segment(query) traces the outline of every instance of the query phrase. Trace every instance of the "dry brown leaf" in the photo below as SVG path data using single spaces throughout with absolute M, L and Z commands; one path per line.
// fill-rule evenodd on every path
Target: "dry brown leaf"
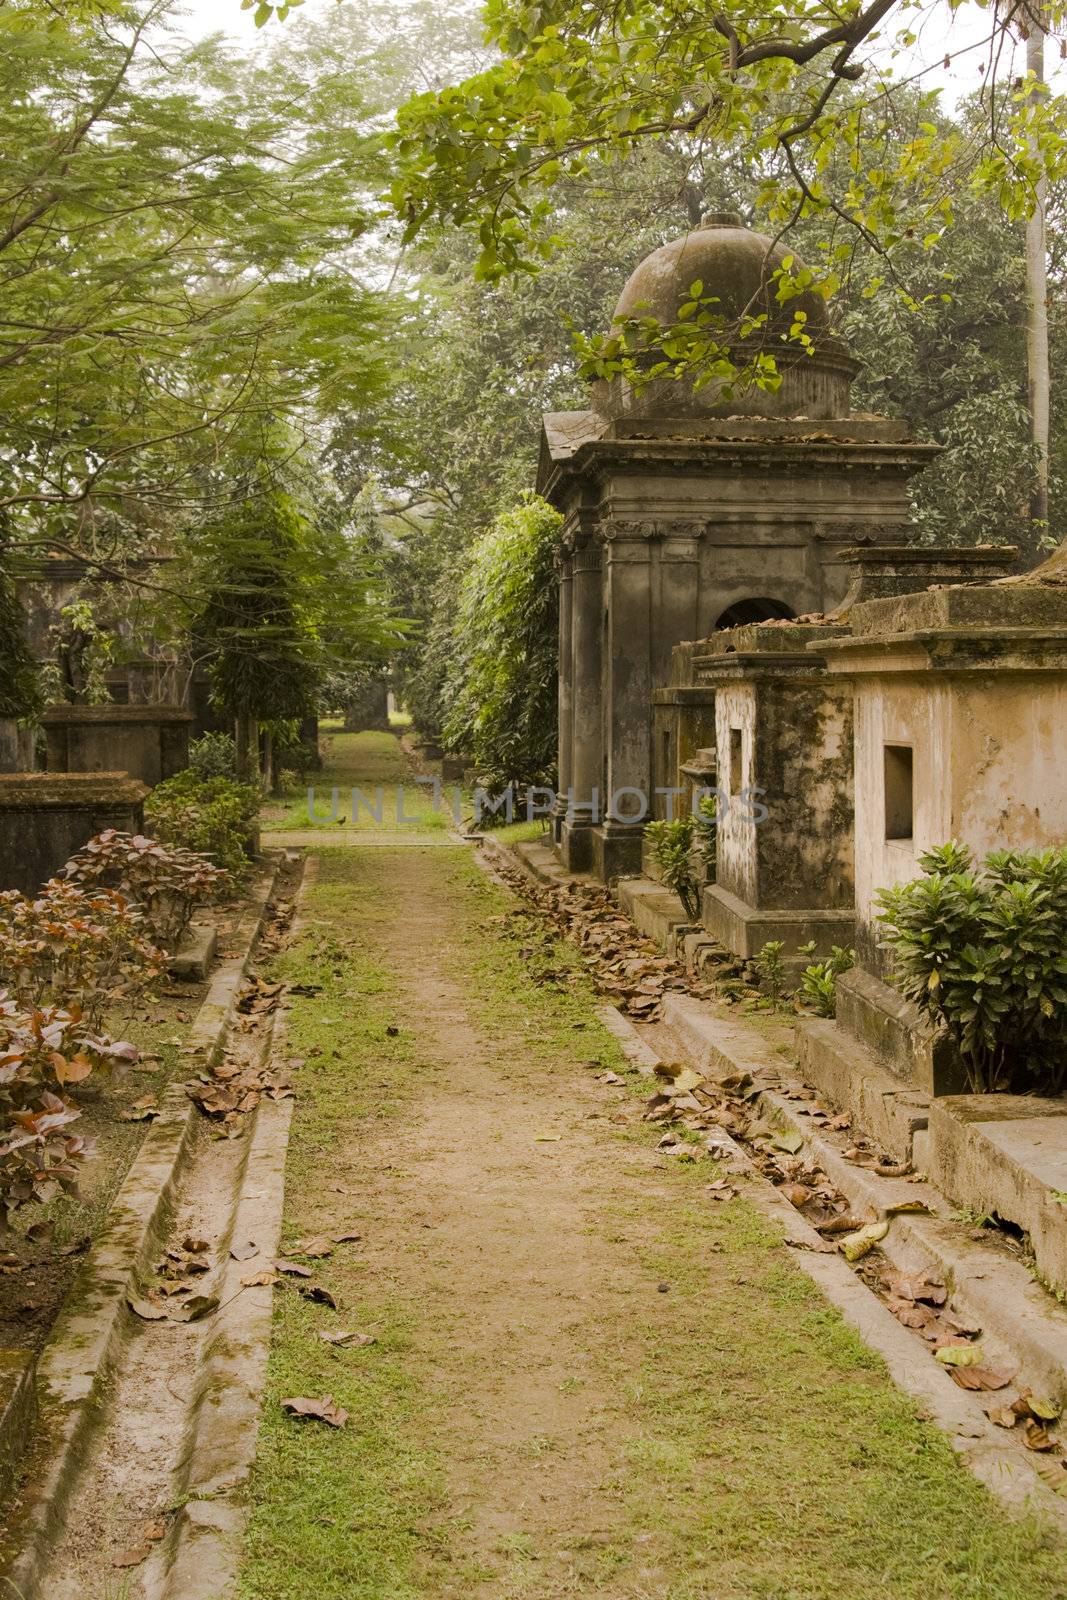
M 989 1419 L 997 1426 L 1008 1429 L 1013 1429 L 1019 1419 L 1018 1415 L 1012 1405 L 992 1406 L 987 1412 Z
M 263 1270 L 241 1278 L 240 1282 L 242 1287 L 264 1286 L 271 1285 L 278 1281 L 278 1275 L 271 1270 Z
M 948 1368 L 954 1381 L 963 1389 L 978 1392 L 999 1390 L 1007 1386 L 1012 1380 L 1013 1374 L 998 1372 L 976 1365 L 953 1365 Z
M 147 1543 L 127 1550 L 112 1558 L 111 1565 L 116 1568 L 124 1569 L 134 1567 L 144 1562 L 151 1553 L 151 1544 Z
M 333 1245 L 330 1240 L 322 1236 L 318 1236 L 300 1241 L 292 1246 L 292 1254 L 314 1259 L 319 1259 L 327 1257 L 332 1253 Z
M 276 1258 L 273 1263 L 274 1268 L 279 1272 L 291 1276 L 309 1278 L 313 1276 L 313 1270 L 301 1264 L 284 1258 Z
M 326 1305 L 333 1309 L 337 1309 L 337 1303 L 331 1292 L 320 1285 L 306 1285 L 302 1283 L 296 1285 L 301 1296 L 312 1302 Z
M 127 1303 L 130 1309 L 140 1318 L 147 1321 L 156 1321 L 165 1319 L 167 1314 L 163 1307 L 143 1297 L 127 1295 Z
M 802 1183 L 786 1182 L 778 1186 L 778 1192 L 784 1196 L 793 1206 L 799 1208 L 812 1198 L 813 1191 Z
M 348 1417 L 348 1412 L 334 1402 L 332 1396 L 326 1395 L 318 1399 L 307 1397 L 293 1397 L 282 1399 L 281 1404 L 286 1413 L 302 1420 L 321 1420 L 334 1427 L 343 1427 Z
M 1031 1418 L 1025 1422 L 1023 1435 L 1024 1443 L 1028 1449 L 1037 1452 L 1045 1452 L 1055 1450 L 1057 1445 L 1039 1420 Z
M 229 1252 L 231 1258 L 238 1262 L 246 1261 L 258 1254 L 258 1247 L 252 1240 L 232 1245 Z
M 336 1332 L 326 1331 L 320 1331 L 318 1337 L 323 1341 L 333 1346 L 344 1347 L 353 1345 L 363 1347 L 377 1343 L 375 1336 L 352 1330 Z

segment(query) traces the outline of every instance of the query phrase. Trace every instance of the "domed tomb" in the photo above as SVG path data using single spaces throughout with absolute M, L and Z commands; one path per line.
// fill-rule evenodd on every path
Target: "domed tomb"
M 824 298 L 809 292 L 779 303 L 775 273 L 791 255 L 795 265 L 804 265 L 788 247 L 746 227 L 736 213 L 717 213 L 706 216 L 699 228 L 653 251 L 634 271 L 622 291 L 614 312 L 613 329 L 628 319 L 652 316 L 663 326 L 674 325 L 695 281 L 702 284 L 702 299 L 713 299 L 715 314 L 723 318 L 722 339 L 740 366 L 762 351 L 774 356 L 782 382 L 775 391 L 744 384 L 725 397 L 722 383 L 711 382 L 698 389 L 690 379 L 657 378 L 638 390 L 624 377 L 595 383 L 592 395 L 594 409 L 607 418 L 728 416 L 841 418 L 849 416 L 849 389 L 858 366 L 830 331 Z M 798 310 L 803 311 L 813 344 L 809 351 L 787 336 Z M 738 334 L 744 318 L 763 315 L 767 321 L 746 340 Z

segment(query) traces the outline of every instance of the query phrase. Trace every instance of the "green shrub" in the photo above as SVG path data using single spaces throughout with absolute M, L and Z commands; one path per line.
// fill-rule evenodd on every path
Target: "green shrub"
M 44 1005 L 24 1007 L 0 991 L 0 1058 L 4 1063 L 0 1081 L 0 1230 L 9 1228 L 13 1213 L 28 1203 L 47 1203 L 63 1191 L 76 1193 L 78 1169 L 90 1150 L 85 1138 L 64 1131 L 81 1113 L 63 1097 L 68 1087 L 82 1083 L 96 1070 L 137 1060 L 138 1052 L 132 1045 L 95 1033 L 77 1006 Z
M 90 840 L 63 868 L 61 878 L 89 891 L 99 888 L 114 888 L 140 912 L 150 939 L 166 951 L 175 951 L 197 905 L 214 900 L 232 882 L 229 874 L 202 854 L 141 835 L 134 835 L 109 828 Z
M 27 1011 L 46 1004 L 74 1007 L 90 1026 L 100 1026 L 106 1009 L 120 999 L 135 999 L 164 970 L 165 956 L 150 940 L 142 913 L 125 897 L 113 889 L 96 887 L 85 890 L 66 880 L 52 879 L 33 900 L 13 890 L 0 894 L 0 968 L 12 1000 Z
M 693 844 L 694 820 L 690 814 L 671 820 L 661 820 L 649 823 L 644 833 L 652 847 L 653 855 L 666 887 L 678 895 L 686 915 L 691 921 L 698 918 L 700 911 L 700 888 L 693 875 L 690 853 Z
M 765 991 L 773 1007 L 778 1008 L 785 990 L 786 977 L 783 959 L 784 941 L 766 941 L 754 959 L 754 965 L 758 974 L 761 988 Z
M 840 974 L 851 969 L 855 963 L 855 950 L 832 945 L 830 957 L 811 962 L 803 971 L 797 997 L 805 1005 L 817 1015 L 832 1018 L 836 1013 L 836 980 Z M 813 940 L 809 945 L 802 946 L 799 953 L 814 955 L 815 945 Z
M 210 732 L 191 742 L 189 752 L 189 766 L 186 770 L 202 780 L 220 777 L 236 780 L 236 746 L 233 737 L 223 732 Z
M 165 843 L 205 855 L 232 875 L 239 875 L 248 865 L 247 847 L 252 822 L 258 811 L 261 798 L 258 788 L 220 776 L 201 780 L 191 768 L 160 784 L 152 791 L 145 805 L 146 822 L 154 836 Z
M 969 850 L 953 842 L 919 858 L 924 876 L 880 893 L 886 945 L 894 957 L 893 981 L 924 1015 L 945 1028 L 955 1042 L 974 1092 L 1004 1091 L 1059 1094 L 1067 1082 L 1067 847 L 1040 852 L 1000 851 L 989 854 L 979 868 Z

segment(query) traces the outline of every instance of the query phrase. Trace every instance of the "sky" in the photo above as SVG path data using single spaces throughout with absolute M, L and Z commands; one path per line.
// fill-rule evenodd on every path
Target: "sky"
M 978 87 L 982 81 L 981 65 L 989 66 L 989 13 L 974 5 L 963 5 L 953 14 L 947 0 L 943 1 L 923 22 L 920 40 L 912 51 L 896 58 L 894 68 L 896 76 L 907 76 L 925 64 L 934 63 L 934 69 L 923 76 L 924 87 L 942 86 L 947 107 Z M 252 9 L 242 11 L 239 0 L 183 0 L 187 18 L 185 30 L 195 38 L 220 30 L 246 48 L 267 37 L 283 36 L 286 29 L 298 28 L 303 17 L 321 16 L 338 4 L 338 0 L 307 0 L 282 24 L 273 21 L 261 30 L 255 27 Z M 1067 66 L 1058 59 L 1054 44 L 1047 50 L 1049 77 L 1061 93 L 1067 86 Z M 1001 78 L 1025 71 L 1025 46 L 1019 41 L 1012 66 L 1003 57 L 998 70 Z M 942 63 L 946 53 L 955 56 L 947 70 Z M 361 0 L 340 0 L 344 4 L 359 4 Z M 899 19 L 902 26 L 908 17 L 903 11 Z

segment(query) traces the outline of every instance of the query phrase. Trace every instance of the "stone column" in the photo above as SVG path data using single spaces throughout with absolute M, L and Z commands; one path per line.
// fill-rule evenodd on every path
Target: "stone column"
M 553 831 L 557 845 L 562 839 L 562 825 L 567 813 L 567 794 L 573 780 L 573 663 L 572 636 L 573 575 L 571 552 L 565 548 L 560 555 L 559 614 L 558 756 L 557 798 L 553 814 Z
M 606 551 L 604 588 L 607 613 L 604 703 L 606 771 L 605 819 L 593 844 L 595 869 L 606 881 L 622 872 L 639 870 L 641 832 L 651 813 L 651 790 L 653 783 L 651 739 L 652 638 L 651 549 L 656 530 L 646 522 L 605 524 Z M 607 809 L 617 796 L 619 816 Z
M 590 829 L 603 807 L 601 679 L 603 598 L 600 544 L 588 537 L 573 551 L 571 588 L 571 721 L 572 729 L 569 815 L 561 830 L 561 849 L 565 865 L 572 870 L 584 870 L 590 863 Z

